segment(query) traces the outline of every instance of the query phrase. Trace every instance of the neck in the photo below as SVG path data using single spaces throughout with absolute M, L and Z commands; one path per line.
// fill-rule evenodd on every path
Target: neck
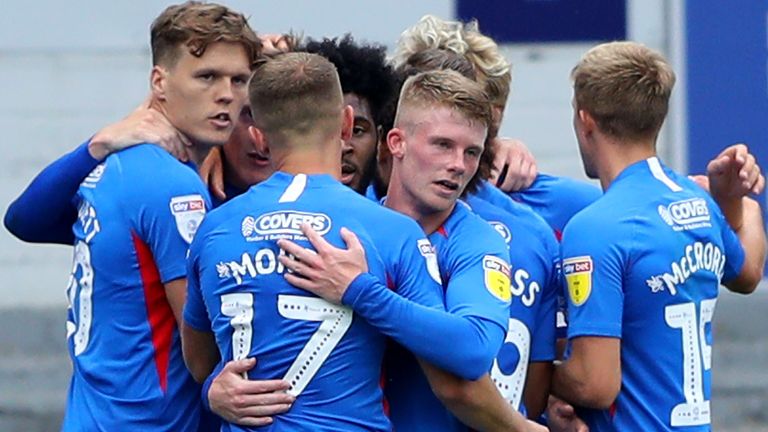
M 438 211 L 430 211 L 420 204 L 419 200 L 404 187 L 398 168 L 393 168 L 388 189 L 387 190 L 386 207 L 408 216 L 417 221 L 426 235 L 430 235 L 436 231 L 448 218 L 456 205 L 456 202 L 446 210 Z
M 191 162 L 192 162 L 199 168 L 210 151 L 211 147 L 203 144 L 192 141 L 190 137 L 185 135 L 185 136 L 190 144 L 185 148 L 189 156 Z M 168 114 L 167 106 L 153 97 L 150 101 L 149 108 L 157 111 L 164 116 L 179 134 L 183 134 L 183 132 L 176 128 L 176 126 L 171 123 L 171 118 Z
M 598 176 L 603 190 L 606 190 L 621 173 L 629 166 L 637 162 L 656 156 L 655 139 L 639 140 L 631 140 L 612 138 L 604 136 L 600 141 L 596 147 L 596 151 L 598 164 Z
M 319 145 L 312 145 L 305 141 L 301 145 L 295 146 L 288 145 L 284 146 L 270 147 L 270 158 L 276 171 L 282 171 L 293 175 L 301 173 L 306 174 L 327 174 L 339 180 L 341 176 L 341 144 L 338 137 L 335 139 L 330 139 Z

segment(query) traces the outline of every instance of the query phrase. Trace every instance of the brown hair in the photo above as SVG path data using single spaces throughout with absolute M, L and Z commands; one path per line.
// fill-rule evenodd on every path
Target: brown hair
M 614 137 L 636 139 L 655 138 L 661 127 L 668 111 L 668 103 L 675 80 L 675 75 L 667 61 L 657 52 L 635 42 L 613 42 L 596 46 L 586 53 L 572 71 L 571 76 L 573 81 L 576 109 L 584 110 L 591 114 L 602 131 Z
M 291 133 L 306 134 L 318 128 L 339 128 L 343 107 L 343 97 L 336 68 L 331 62 L 319 55 L 301 52 L 283 54 L 271 59 L 261 61 L 256 67 L 249 83 L 249 97 L 255 125 L 267 133 Z
M 460 113 L 471 122 L 477 122 L 487 129 L 491 127 L 492 122 L 491 105 L 485 92 L 479 83 L 465 77 L 453 70 L 434 70 L 420 73 L 407 79 L 401 92 L 395 122 L 395 126 L 400 123 L 399 117 L 403 105 L 412 105 L 428 108 L 437 105 L 452 109 Z M 474 191 L 483 175 L 479 168 L 466 187 L 465 193 Z
M 246 18 L 241 14 L 221 5 L 194 1 L 188 1 L 180 4 L 169 6 L 154 20 L 151 26 L 151 45 L 153 65 L 163 64 L 167 66 L 173 66 L 179 58 L 181 53 L 180 47 L 184 44 L 193 56 L 198 57 L 202 56 L 210 44 L 218 42 L 226 42 L 239 43 L 244 47 L 251 63 L 255 62 L 261 51 L 261 42 L 254 31 L 249 26 Z

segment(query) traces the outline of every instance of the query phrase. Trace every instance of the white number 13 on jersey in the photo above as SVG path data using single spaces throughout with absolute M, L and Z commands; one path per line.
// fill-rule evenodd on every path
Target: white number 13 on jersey
M 711 370 L 711 346 L 707 344 L 705 326 L 711 322 L 715 307 L 716 299 L 709 299 L 701 301 L 701 313 L 697 320 L 695 303 L 684 303 L 665 307 L 665 321 L 671 328 L 680 329 L 682 333 L 683 390 L 685 401 L 673 407 L 670 419 L 671 426 L 675 427 L 705 425 L 710 423 L 710 401 L 705 399 L 703 388 L 703 370 Z
M 342 338 L 351 325 L 353 318 L 352 310 L 346 307 L 332 304 L 320 298 L 290 295 L 279 295 L 277 308 L 281 316 L 289 319 L 311 321 L 321 321 L 321 323 L 291 365 L 283 378 L 290 383 L 289 394 L 297 396 L 302 392 Z M 232 343 L 234 360 L 239 360 L 247 357 L 251 349 L 253 310 L 253 295 L 249 293 L 235 293 L 221 295 L 221 314 L 232 318 L 230 322 L 233 328 Z

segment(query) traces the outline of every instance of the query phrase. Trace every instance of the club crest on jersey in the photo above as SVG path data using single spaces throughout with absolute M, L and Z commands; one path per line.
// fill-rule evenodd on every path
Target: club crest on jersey
M 484 273 L 484 281 L 486 289 L 492 294 L 499 299 L 506 302 L 511 301 L 511 289 L 510 266 L 505 260 L 491 255 L 485 255 L 482 262 Z
M 88 188 L 95 188 L 97 184 L 102 177 L 105 171 L 105 164 L 101 163 L 94 168 L 82 182 L 81 186 Z
M 562 271 L 566 279 L 570 300 L 576 306 L 580 306 L 588 299 L 591 293 L 591 289 L 593 268 L 593 262 L 591 256 L 582 256 L 565 259 L 562 263 Z
M 425 259 L 428 271 L 433 280 L 442 286 L 442 283 L 437 258 L 434 247 L 428 239 L 421 239 L 416 242 L 420 253 Z
M 494 221 L 490 221 L 489 223 L 494 229 L 497 232 L 501 235 L 507 245 L 509 245 L 512 239 L 512 234 L 508 227 L 504 224 L 500 222 Z
M 241 223 L 241 231 L 244 238 L 248 241 L 275 240 L 283 238 L 290 239 L 306 239 L 301 230 L 301 226 L 306 223 L 321 236 L 326 234 L 330 231 L 332 224 L 331 218 L 325 214 L 286 210 L 267 213 L 256 217 L 250 216 L 246 216 Z
M 684 200 L 673 202 L 666 206 L 662 205 L 658 205 L 658 212 L 663 221 L 676 231 L 691 230 L 699 228 L 711 227 L 710 216 L 706 200 L 702 198 L 693 198 Z
M 197 194 L 172 197 L 170 203 L 170 209 L 175 218 L 178 231 L 182 237 L 187 243 L 191 242 L 206 212 L 205 203 L 202 196 Z

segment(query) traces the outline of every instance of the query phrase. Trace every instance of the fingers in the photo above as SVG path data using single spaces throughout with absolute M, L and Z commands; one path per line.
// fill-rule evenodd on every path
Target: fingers
M 765 177 L 761 174 L 760 173 L 756 182 L 755 181 L 755 186 L 753 187 L 751 191 L 752 193 L 757 195 L 762 193 L 765 187 Z
M 309 224 L 304 223 L 301 227 L 301 230 L 308 239 L 317 252 L 321 254 L 330 250 L 333 247 L 313 229 L 311 227 Z
M 228 361 L 222 371 L 223 372 L 228 372 L 235 373 L 239 375 L 250 370 L 255 366 L 256 362 L 256 358 L 245 358 L 247 359 Z
M 317 255 L 317 253 L 309 249 L 303 247 L 289 240 L 284 239 L 280 239 L 277 243 L 280 248 L 285 251 L 287 255 L 282 255 L 279 257 L 284 264 L 289 263 L 290 265 L 285 265 L 293 270 L 293 267 L 308 267 L 317 268 L 322 266 L 322 261 Z M 323 242 L 326 242 L 318 235 Z
M 707 168 L 707 175 L 721 175 L 725 173 L 732 159 L 730 155 L 726 154 L 722 154 L 708 163 Z

